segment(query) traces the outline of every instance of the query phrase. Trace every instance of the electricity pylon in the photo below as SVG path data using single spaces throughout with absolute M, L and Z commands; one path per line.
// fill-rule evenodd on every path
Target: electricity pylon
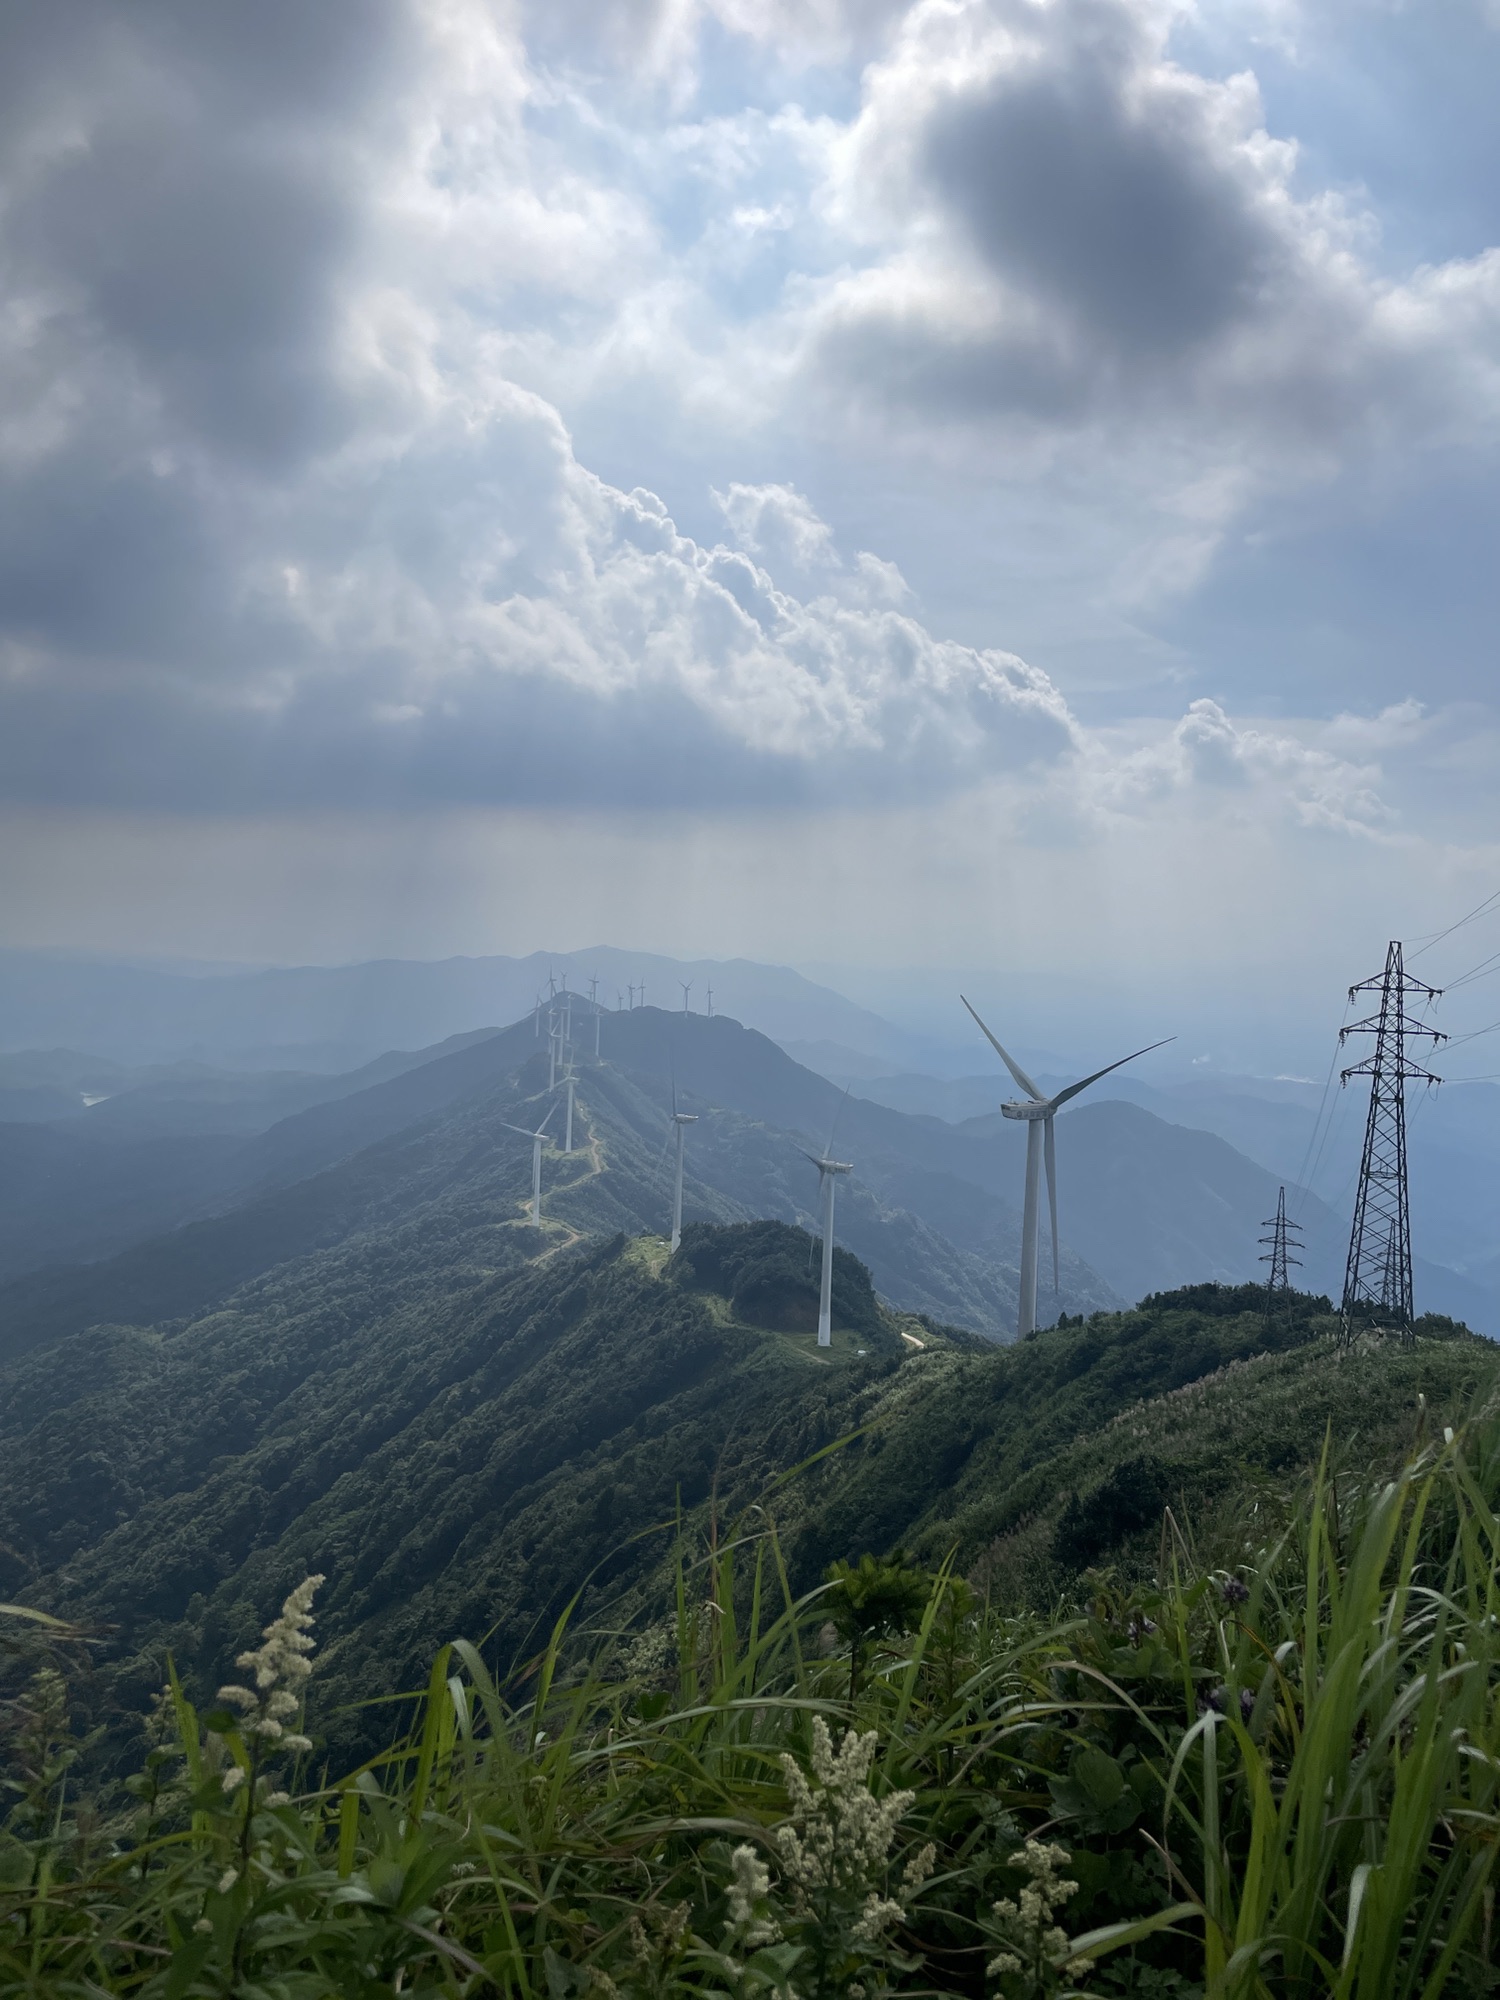
M 1279 1298 L 1285 1302 L 1289 1318 L 1292 1288 L 1289 1273 L 1290 1268 L 1300 1267 L 1302 1259 L 1290 1253 L 1303 1248 L 1299 1234 L 1300 1226 L 1289 1221 L 1286 1214 L 1284 1185 L 1279 1188 L 1276 1215 L 1263 1224 L 1271 1233 L 1260 1238 L 1259 1242 L 1268 1247 L 1257 1260 L 1269 1263 L 1271 1267 L 1267 1288 L 1267 1318 L 1271 1318 Z
M 1379 1011 L 1341 1030 L 1340 1045 L 1353 1033 L 1374 1035 L 1371 1055 L 1341 1072 L 1341 1086 L 1355 1075 L 1369 1075 L 1372 1084 L 1341 1308 L 1344 1339 L 1349 1340 L 1356 1324 L 1372 1324 L 1397 1331 L 1403 1339 L 1409 1338 L 1414 1320 L 1405 1120 L 1405 1085 L 1412 1081 L 1435 1086 L 1441 1079 L 1407 1059 L 1405 1040 L 1422 1037 L 1438 1045 L 1448 1037 L 1406 1013 L 1407 999 L 1437 1000 L 1441 992 L 1404 974 L 1401 941 L 1390 941 L 1384 973 L 1349 988 L 1350 1001 L 1363 992 L 1380 992 Z

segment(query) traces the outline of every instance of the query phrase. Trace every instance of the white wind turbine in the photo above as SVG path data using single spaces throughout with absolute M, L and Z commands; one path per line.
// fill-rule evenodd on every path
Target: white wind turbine
M 574 1097 L 576 1077 L 570 1060 L 565 1073 L 566 1095 L 566 1112 L 564 1152 L 570 1155 L 573 1150 Z
M 1054 1268 L 1054 1293 L 1061 1287 L 1057 1210 L 1054 1118 L 1059 1108 L 1096 1081 L 1121 1066 L 1174 1040 L 1173 1036 L 1135 1052 L 1070 1085 L 1048 1099 L 1005 1050 L 962 994 L 962 1001 L 1027 1098 L 1002 1104 L 1003 1117 L 1028 1122 L 1021 1251 L 1020 1288 L 1018 1307 L 1018 1339 L 1034 1331 L 1036 1320 L 1040 1169 L 1045 1155 Z
M 675 1132 L 676 1148 L 670 1251 L 675 1254 L 680 1245 L 682 1213 L 685 1130 L 687 1125 L 697 1121 L 697 1115 L 679 1112 L 674 1077 L 672 1083 L 672 1106 L 671 1121 Z
M 533 1143 L 533 1169 L 532 1224 L 534 1228 L 540 1229 L 541 1172 L 542 1150 L 545 1140 L 546 1128 L 555 1109 L 555 1104 L 537 1129 L 532 1131 L 503 1122 L 504 1128 L 531 1139 Z
M 835 1195 L 838 1176 L 852 1172 L 852 1163 L 839 1162 L 830 1156 L 839 1116 L 849 1093 L 847 1088 L 837 1111 L 827 1147 L 821 1157 L 799 1148 L 819 1172 L 819 1195 L 823 1210 L 823 1246 L 817 1343 L 820 1348 L 831 1347 L 831 1290 Z
M 684 1013 L 690 1012 L 689 998 L 693 982 L 678 982 L 682 989 L 684 996 L 684 1003 L 683 1009 Z

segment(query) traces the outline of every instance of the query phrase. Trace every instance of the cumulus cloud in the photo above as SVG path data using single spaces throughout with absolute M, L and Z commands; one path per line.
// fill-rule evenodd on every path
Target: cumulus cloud
M 1306 818 L 1356 829 L 1382 824 L 1370 758 L 1413 733 L 1397 711 L 1318 746 L 1243 727 L 1201 702 L 1159 743 L 1123 749 L 1084 731 L 1052 678 L 1006 650 L 947 639 L 883 553 L 847 548 L 804 491 L 763 471 L 832 367 L 845 397 L 976 415 L 1016 409 L 1061 427 L 1152 406 L 1229 412 L 1250 429 L 1324 437 L 1380 383 L 1427 383 L 1433 424 L 1462 391 L 1483 412 L 1497 270 L 1484 258 L 1381 288 L 1360 261 L 1360 229 L 1337 204 L 1295 194 L 1293 149 L 1268 137 L 1252 80 L 1195 77 L 1167 56 L 1170 15 L 1145 0 L 923 0 L 895 27 L 893 8 L 828 5 L 797 45 L 797 60 L 845 63 L 842 110 L 782 103 L 679 115 L 590 99 L 587 56 L 640 66 L 643 90 L 690 88 L 705 10 L 644 1 L 606 50 L 588 5 L 530 25 L 482 0 L 334 0 L 203 11 L 184 0 L 88 1 L 8 19 L 0 91 L 0 780 L 14 798 L 221 811 L 282 803 L 538 803 L 662 807 L 911 801 L 1038 772 L 1129 812 L 1190 789 L 1279 788 Z M 662 497 L 581 463 L 546 374 L 626 405 L 648 358 L 689 399 L 759 410 L 755 478 L 716 478 L 722 528 L 685 534 Z M 1138 599 L 1199 576 L 1245 479 L 1188 465 L 1183 532 L 1133 577 Z M 770 48 L 769 16 L 722 0 L 714 31 Z
M 1391 283 L 1373 270 L 1371 220 L 1339 196 L 1298 192 L 1296 144 L 1269 135 L 1255 76 L 1203 77 L 1171 59 L 1169 43 L 1179 10 L 1158 0 L 918 0 L 886 57 L 868 70 L 860 113 L 833 151 L 828 201 L 866 254 L 823 286 L 808 319 L 809 354 L 833 380 L 928 416 L 992 413 L 1049 425 L 1190 425 L 1210 459 L 1233 437 L 1246 460 L 1307 468 L 1360 432 L 1403 426 L 1409 439 L 1493 424 L 1500 407 L 1500 254 L 1455 261 Z
M 1396 816 L 1382 792 L 1383 770 L 1370 757 L 1359 763 L 1320 743 L 1309 743 L 1286 731 L 1238 724 L 1217 701 L 1200 697 L 1168 731 L 1142 746 L 1121 752 L 1101 737 L 1091 747 L 1094 780 L 1087 793 L 1096 810 L 1139 817 L 1156 805 L 1190 797 L 1198 804 L 1216 801 L 1245 818 L 1287 816 L 1302 826 L 1364 837 L 1385 836 L 1395 831 Z M 1365 748 L 1396 739 L 1377 729 Z

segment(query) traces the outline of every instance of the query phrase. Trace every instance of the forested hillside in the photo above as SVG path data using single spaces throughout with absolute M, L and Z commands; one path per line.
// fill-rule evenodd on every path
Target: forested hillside
M 528 1228 L 487 1224 L 490 1267 L 460 1266 L 437 1240 L 458 1211 L 453 1204 L 374 1237 L 361 1237 L 245 1289 L 226 1307 L 163 1328 L 100 1327 L 9 1369 L 0 1437 L 0 1591 L 110 1629 L 99 1698 L 115 1718 L 141 1711 L 169 1648 L 194 1685 L 209 1686 L 300 1576 L 322 1572 L 328 1698 L 362 1702 L 412 1686 L 435 1647 L 456 1634 L 476 1640 L 502 1681 L 516 1672 L 579 1591 L 578 1629 L 625 1629 L 657 1615 L 678 1509 L 730 1518 L 764 1501 L 779 1519 L 794 1585 L 811 1585 L 829 1561 L 902 1545 L 935 1563 L 949 1553 L 1007 1597 L 1044 1606 L 1090 1562 L 1126 1558 L 1134 1536 L 1157 1534 L 1167 1505 L 1190 1533 L 1316 1460 L 1326 1426 L 1366 1466 L 1411 1438 L 1423 1395 L 1430 1422 L 1484 1394 L 1496 1376 L 1496 1349 L 1444 1323 L 1427 1323 L 1415 1347 L 1339 1351 L 1325 1301 L 1301 1299 L 1287 1318 L 1267 1321 L 1263 1293 L 1204 1287 L 1070 1323 L 1000 1351 L 880 1306 L 863 1265 L 842 1251 L 835 1262 L 835 1349 L 816 1351 L 811 1240 L 781 1224 L 691 1225 L 675 1260 L 659 1238 L 614 1239 L 528 1262 Z M 572 1193 L 580 1218 L 601 1225 L 611 1198 L 584 1151 Z M 359 1739 L 369 1720 L 331 1725 Z

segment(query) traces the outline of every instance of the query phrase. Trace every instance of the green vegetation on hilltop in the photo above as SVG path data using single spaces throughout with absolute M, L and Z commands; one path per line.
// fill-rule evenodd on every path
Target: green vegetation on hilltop
M 661 1597 L 675 1521 L 772 1504 L 795 1589 L 810 1588 L 829 1562 L 903 1547 L 934 1567 L 949 1556 L 1006 1601 L 1049 1610 L 1096 1561 L 1146 1561 L 1166 1507 L 1200 1533 L 1248 1498 L 1269 1505 L 1318 1454 L 1326 1426 L 1366 1464 L 1397 1460 L 1412 1440 L 1419 1396 L 1434 1415 L 1460 1411 L 1495 1380 L 1496 1349 L 1436 1322 L 1413 1347 L 1346 1356 L 1330 1338 L 1326 1301 L 1298 1300 L 1289 1320 L 1267 1323 L 1262 1294 L 1207 1286 L 1057 1327 L 1015 1348 L 966 1347 L 878 1305 L 863 1267 L 841 1251 L 835 1259 L 835 1348 L 820 1355 L 811 1334 L 810 1238 L 782 1224 L 690 1226 L 676 1260 L 652 1237 L 568 1249 L 568 1226 L 551 1222 L 549 1255 L 524 1223 L 470 1218 L 454 1199 L 381 1236 L 357 1239 L 244 1289 L 224 1310 L 157 1328 L 100 1328 L 11 1367 L 0 1431 L 0 1593 L 110 1630 L 88 1701 L 119 1749 L 171 1649 L 190 1689 L 209 1691 L 302 1574 L 324 1573 L 325 1690 L 349 1710 L 329 1731 L 341 1755 L 379 1741 L 387 1723 L 356 1705 L 399 1695 L 445 1639 L 471 1637 L 503 1684 L 531 1657 L 560 1611 L 580 1593 L 579 1625 L 637 1628 Z M 570 1162 L 580 1203 L 606 1198 L 587 1148 Z
M 1214 1570 L 1176 1541 L 1161 1572 L 1129 1590 L 1096 1582 L 1088 1609 L 1049 1623 L 987 1607 L 947 1572 L 923 1579 L 870 1567 L 801 1595 L 786 1594 L 775 1532 L 756 1523 L 677 1543 L 676 1589 L 631 1655 L 580 1677 L 549 1647 L 523 1697 L 505 1696 L 472 1646 L 438 1650 L 410 1738 L 345 1777 L 314 1748 L 330 1710 L 322 1665 L 306 1680 L 309 1586 L 298 1590 L 206 1712 L 174 1693 L 158 1708 L 130 1806 L 105 1823 L 75 1802 L 63 1677 L 45 1667 L 11 1708 L 16 1804 L 0 1837 L 0 1986 L 38 1996 L 390 1995 L 851 2000 L 907 1993 L 1031 2000 L 1079 1992 L 1169 2000 L 1453 2000 L 1497 1991 L 1490 1918 L 1500 1847 L 1500 1518 L 1500 1440 L 1492 1423 L 1423 1451 L 1394 1481 L 1315 1478 L 1278 1528 L 1250 1518 Z M 857 1684 L 829 1627 L 867 1646 Z

